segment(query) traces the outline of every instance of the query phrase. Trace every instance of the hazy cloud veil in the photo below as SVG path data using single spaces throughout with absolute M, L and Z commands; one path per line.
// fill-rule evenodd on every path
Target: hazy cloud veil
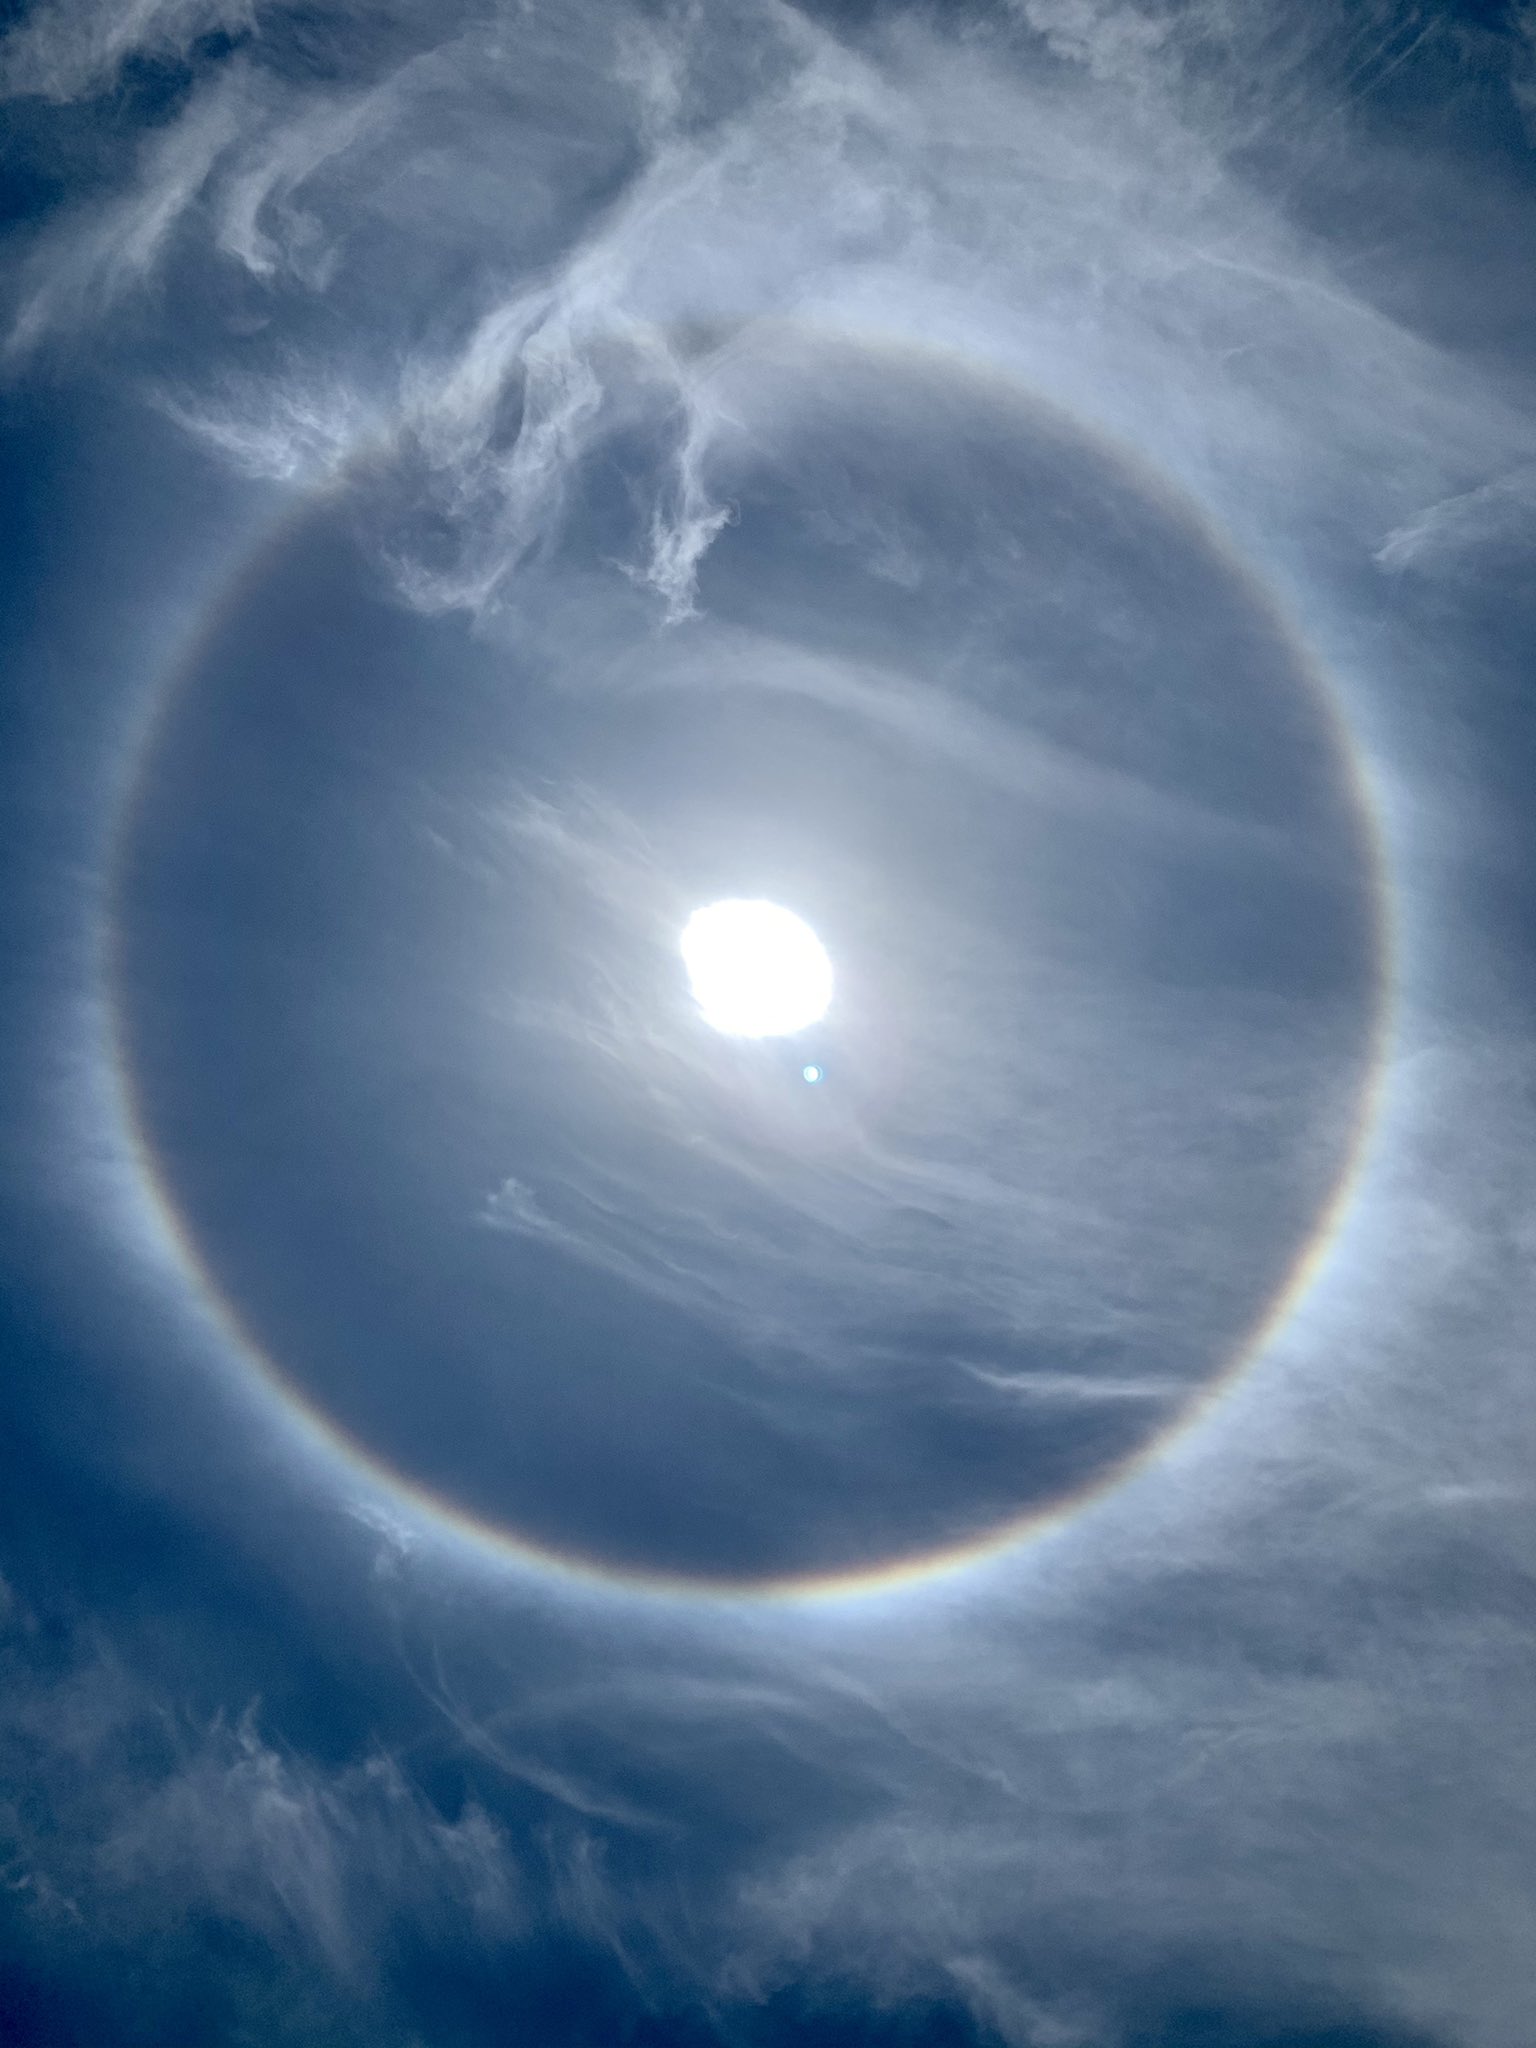
M 1536 1999 L 1536 1450 L 1529 660 L 1536 466 L 1531 23 L 1518 8 L 1143 6 L 1064 0 L 952 6 L 59 0 L 15 11 L 0 46 L 9 140 L 3 357 L 15 506 L 4 599 L 18 710 L 10 793 L 13 1377 L 0 1610 L 1 2034 L 18 2041 L 995 2043 L 1034 2048 L 1528 2048 Z M 741 843 L 796 883 L 854 990 L 820 1091 L 795 1093 L 644 1000 L 711 854 L 791 760 L 795 825 Z M 731 1599 L 716 1585 L 863 1567 L 1059 1503 L 1149 1442 L 1261 1330 L 1241 1378 L 1121 1483 L 973 1566 L 839 1600 Z M 1264 1317 L 1334 1191 L 1358 1167 L 1324 1257 L 1276 1329 Z M 385 1472 L 565 1557 L 571 1574 L 469 1537 Z M 508 1317 L 535 1390 L 498 1435 Z M 702 1598 L 603 1577 L 631 1566 L 713 1584 Z M 1016 1444 L 1050 1440 L 1038 1483 L 1018 1484 Z

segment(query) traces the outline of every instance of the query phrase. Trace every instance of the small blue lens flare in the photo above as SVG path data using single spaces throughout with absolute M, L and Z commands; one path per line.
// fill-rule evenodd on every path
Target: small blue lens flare
M 824 1079 L 824 1069 L 817 1064 L 806 1064 L 802 1069 L 802 1079 L 809 1084 L 818 1084 Z

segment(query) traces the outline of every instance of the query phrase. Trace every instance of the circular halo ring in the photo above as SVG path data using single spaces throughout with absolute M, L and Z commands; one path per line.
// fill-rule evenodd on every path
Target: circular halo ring
M 119 903 L 123 848 L 161 728 L 229 614 L 250 592 L 291 533 L 325 496 L 343 491 L 355 465 L 378 455 L 377 443 L 360 446 L 340 473 L 287 508 L 240 561 L 148 696 L 131 739 L 109 825 L 97 945 L 104 1045 L 113 1098 L 141 1193 L 197 1305 L 279 1413 L 329 1459 L 485 1558 L 603 1589 L 667 1600 L 786 1602 L 825 1601 L 904 1590 L 1001 1557 L 1022 1542 L 1060 1527 L 1138 1473 L 1211 1414 L 1288 1323 L 1322 1271 L 1359 1189 L 1381 1101 L 1392 1032 L 1397 949 L 1385 836 L 1358 747 L 1329 677 L 1273 593 L 1203 507 L 1116 438 L 1024 387 L 1006 369 L 931 342 L 839 329 L 839 338 L 910 358 L 940 361 L 1063 427 L 1105 456 L 1200 538 L 1285 648 L 1314 702 L 1342 767 L 1360 837 L 1371 944 L 1369 1008 L 1362 1073 L 1337 1172 L 1284 1276 L 1225 1362 L 1164 1428 L 1072 1492 L 951 1545 L 904 1552 L 872 1565 L 751 1578 L 717 1577 L 611 1565 L 591 1555 L 532 1540 L 506 1525 L 473 1514 L 413 1479 L 353 1437 L 301 1389 L 247 1326 L 210 1269 L 170 1186 L 148 1129 L 122 1025 Z

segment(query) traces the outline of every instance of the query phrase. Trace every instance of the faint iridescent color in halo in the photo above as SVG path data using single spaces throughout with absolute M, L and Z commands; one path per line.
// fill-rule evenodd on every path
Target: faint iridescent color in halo
M 1025 1539 L 1058 1526 L 1154 1460 L 1169 1443 L 1198 1425 L 1284 1327 L 1323 1268 L 1358 1189 L 1381 1097 L 1391 1034 L 1395 960 L 1393 910 L 1381 823 L 1354 738 L 1318 662 L 1270 592 L 1205 512 L 1120 444 L 1019 387 L 1006 374 L 954 351 L 859 333 L 858 343 L 909 357 L 935 359 L 1068 426 L 1197 531 L 1287 648 L 1320 707 L 1344 768 L 1361 832 L 1373 923 L 1373 979 L 1368 1056 L 1338 1174 L 1284 1280 L 1223 1368 L 1165 1429 L 1076 1492 L 951 1546 L 899 1555 L 875 1565 L 741 1581 L 609 1565 L 591 1557 L 533 1542 L 509 1528 L 475 1517 L 386 1464 L 310 1401 L 251 1334 L 209 1270 L 166 1182 L 144 1119 L 120 1024 L 115 893 L 120 845 L 162 717 L 230 610 L 244 597 L 294 523 L 313 509 L 308 496 L 263 537 L 196 628 L 149 704 L 124 769 L 100 926 L 104 1030 L 119 1111 L 147 1203 L 199 1300 L 224 1332 L 233 1356 L 257 1375 L 288 1421 L 321 1449 L 435 1526 L 489 1557 L 636 1594 L 694 1600 L 823 1600 L 893 1592 L 1000 1556 Z M 808 1062 L 800 1071 L 807 1084 L 824 1079 L 822 1067 Z

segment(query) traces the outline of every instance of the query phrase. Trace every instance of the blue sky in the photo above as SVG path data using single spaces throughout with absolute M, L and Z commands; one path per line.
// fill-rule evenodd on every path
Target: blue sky
M 6 11 L 0 336 L 5 1334 L 0 1499 L 0 2039 L 597 2048 L 1527 2048 L 1532 1997 L 1532 834 L 1534 35 L 1519 9 L 1271 9 L 1014 0 L 990 6 L 69 4 Z M 734 896 L 783 902 L 820 934 L 835 977 L 825 1018 L 782 1039 L 718 1034 L 691 1002 L 677 938 L 693 909 Z

